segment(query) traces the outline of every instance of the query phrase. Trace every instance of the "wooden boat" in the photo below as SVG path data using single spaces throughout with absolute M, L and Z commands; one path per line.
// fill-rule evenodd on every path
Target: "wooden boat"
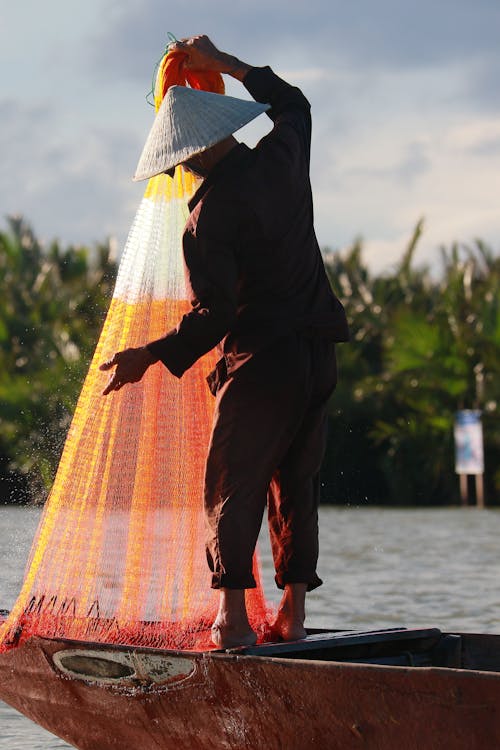
M 167 651 L 48 639 L 35 637 L 0 655 L 0 698 L 42 726 L 81 750 L 282 750 L 361 750 L 493 750 L 500 747 L 500 635 L 443 634 L 438 628 L 415 630 L 399 629 L 373 632 L 313 631 L 302 641 L 204 653 Z

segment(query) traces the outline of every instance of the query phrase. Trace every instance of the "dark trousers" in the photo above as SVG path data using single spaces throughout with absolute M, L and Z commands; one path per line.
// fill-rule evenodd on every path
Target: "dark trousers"
M 272 345 L 260 351 L 219 386 L 205 477 L 205 507 L 207 530 L 207 558 L 212 574 L 212 588 L 246 589 L 256 587 L 252 571 L 252 559 L 267 500 L 269 528 L 278 588 L 282 588 L 288 583 L 307 583 L 309 591 L 321 584 L 316 572 L 318 545 L 319 472 L 325 449 L 328 399 L 335 387 L 337 376 L 334 343 L 294 333 L 275 340 Z

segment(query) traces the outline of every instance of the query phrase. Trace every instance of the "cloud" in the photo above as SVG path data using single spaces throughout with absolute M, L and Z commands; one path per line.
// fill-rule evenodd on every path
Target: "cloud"
M 227 0 L 192 0 L 190 4 L 166 3 L 162 0 L 89 0 L 76 11 L 61 0 L 51 0 L 50 9 L 33 4 L 22 48 L 15 34 L 22 24 L 22 12 L 9 5 L 6 42 L 0 51 L 6 80 L 5 99 L 0 101 L 0 137 L 5 144 L 0 175 L 0 213 L 22 212 L 47 239 L 56 235 L 66 242 L 89 242 L 115 233 L 123 243 L 144 188 L 129 181 L 154 114 L 143 100 L 169 30 L 180 36 L 207 32 L 221 47 L 256 65 L 270 64 L 288 80 L 302 87 L 313 107 L 312 175 L 318 236 L 322 245 L 345 246 L 360 234 L 367 238 L 367 252 L 373 264 L 399 256 L 419 216 L 426 216 L 426 230 L 420 246 L 421 258 L 434 258 L 439 243 L 479 236 L 495 242 L 500 230 L 496 201 L 500 143 L 499 106 L 500 53 L 497 38 L 500 9 L 497 0 L 447 0 L 410 3 L 404 0 L 361 0 L 350 4 L 338 1 L 256 0 L 250 5 Z M 262 116 L 238 134 L 252 146 L 269 128 L 268 119 Z M 241 85 L 229 80 L 228 93 L 246 97 Z
M 484 157 L 488 159 L 492 157 L 500 157 L 500 136 L 486 139 L 472 147 L 469 151 L 474 155 Z
M 393 153 L 389 156 L 379 153 L 378 155 L 382 162 L 387 158 L 387 162 L 376 166 L 357 167 L 347 171 L 344 176 L 347 180 L 356 179 L 376 181 L 380 183 L 390 183 L 410 188 L 418 178 L 429 172 L 431 165 L 426 143 L 415 141 L 404 145 L 402 154 L 398 156 Z
M 32 224 L 37 232 L 48 241 L 56 236 L 66 243 L 84 244 L 104 239 L 106 235 L 118 235 L 123 242 L 143 189 L 130 181 L 137 156 L 137 140 L 135 133 L 122 129 L 88 128 L 83 139 L 79 132 L 68 133 L 60 116 L 49 108 L 3 100 L 0 104 L 0 140 L 10 143 L 5 152 L 0 177 L 0 201 L 3 216 L 10 214 L 23 214 Z
M 453 128 L 447 135 L 447 143 L 450 148 L 454 149 L 457 153 L 464 152 L 470 155 L 483 156 L 489 156 L 498 154 L 500 147 L 500 118 L 482 117 L 459 125 Z
M 500 113 L 500 88 L 498 84 L 500 77 L 500 55 L 497 49 L 494 53 L 484 54 L 470 67 L 463 90 L 463 99 L 467 102 L 471 104 L 476 108 L 486 112 Z
M 315 199 L 316 227 L 320 244 L 336 247 L 346 246 L 359 234 L 366 238 L 366 258 L 378 271 L 399 256 L 404 248 L 403 240 L 421 216 L 426 218 L 426 230 L 419 246 L 418 257 L 435 265 L 439 260 L 438 246 L 456 241 L 469 242 L 479 236 L 497 248 L 500 226 L 496 185 L 500 168 L 500 119 L 480 112 L 474 116 L 433 106 L 419 120 L 412 109 L 399 108 L 397 97 L 383 118 L 378 112 L 368 123 L 358 123 L 352 132 L 334 131 L 321 149 L 316 145 L 313 153 L 312 176 Z
M 481 0 L 471 4 L 468 0 L 421 0 L 420 4 L 397 0 L 360 0 L 354 4 L 338 0 L 318 0 L 306 3 L 301 0 L 255 0 L 250 5 L 221 0 L 208 4 L 203 0 L 193 0 L 188 4 L 166 5 L 164 0 L 122 0 L 111 4 L 113 17 L 93 39 L 94 60 L 114 69 L 116 74 L 142 77 L 150 68 L 152 58 L 161 54 L 168 29 L 180 37 L 204 32 L 212 36 L 215 42 L 254 64 L 283 64 L 283 59 L 295 59 L 313 66 L 331 66 L 332 62 L 355 69 L 369 67 L 381 69 L 421 67 L 475 59 L 490 54 L 498 58 L 498 34 L 500 9 L 495 1 Z

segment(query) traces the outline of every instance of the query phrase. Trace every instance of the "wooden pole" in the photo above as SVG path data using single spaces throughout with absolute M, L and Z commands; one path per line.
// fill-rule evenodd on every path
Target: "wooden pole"
M 460 486 L 460 492 L 461 502 L 463 506 L 468 506 L 468 478 L 466 474 L 459 474 Z
M 476 474 L 475 477 L 476 504 L 478 508 L 485 508 L 484 495 L 484 487 L 483 474 Z

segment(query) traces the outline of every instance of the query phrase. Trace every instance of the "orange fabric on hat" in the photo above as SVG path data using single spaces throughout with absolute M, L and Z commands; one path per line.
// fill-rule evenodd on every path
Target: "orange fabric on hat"
M 225 94 L 225 89 L 224 82 L 220 73 L 208 71 L 195 71 L 189 70 L 184 67 L 184 62 L 188 55 L 181 51 L 169 52 L 161 61 L 158 73 L 158 94 L 155 93 L 155 106 L 157 111 L 169 87 L 173 85 L 185 85 L 187 84 L 193 88 L 220 94 Z

